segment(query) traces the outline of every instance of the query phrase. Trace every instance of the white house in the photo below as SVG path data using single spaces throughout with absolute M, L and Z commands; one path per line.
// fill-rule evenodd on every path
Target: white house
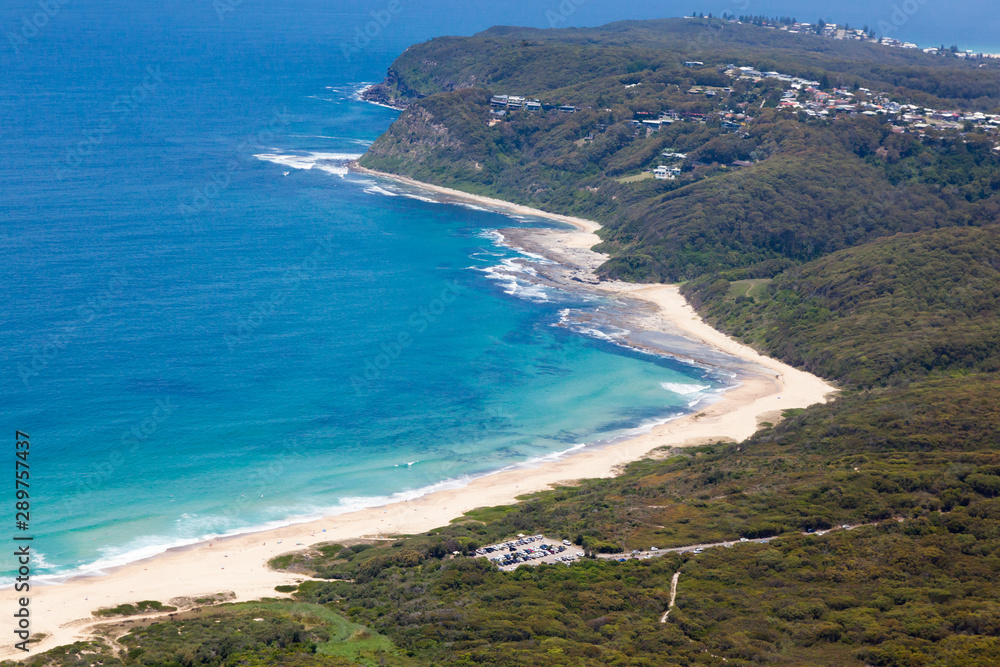
M 676 177 L 674 171 L 670 169 L 664 165 L 660 165 L 654 169 L 654 175 L 655 179 L 660 180 L 675 180 Z

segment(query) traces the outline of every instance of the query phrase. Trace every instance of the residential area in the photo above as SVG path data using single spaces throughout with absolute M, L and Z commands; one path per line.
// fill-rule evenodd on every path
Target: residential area
M 770 18 L 762 16 L 742 16 L 738 17 L 725 13 L 722 17 L 732 23 L 750 23 L 768 29 L 782 30 L 792 34 L 809 34 L 837 40 L 849 40 L 871 42 L 894 48 L 918 49 L 925 53 L 947 57 L 954 57 L 973 60 L 978 59 L 1000 59 L 1000 53 L 981 53 L 970 50 L 960 50 L 957 46 L 920 48 L 916 43 L 898 40 L 887 35 L 876 37 L 876 30 L 883 33 L 892 32 L 910 16 L 901 8 L 894 6 L 894 14 L 889 17 L 889 21 L 884 20 L 872 28 L 864 25 L 861 29 L 853 28 L 849 24 L 841 25 L 826 22 L 820 19 L 815 23 L 799 22 L 792 18 Z M 693 16 L 685 18 L 697 18 Z

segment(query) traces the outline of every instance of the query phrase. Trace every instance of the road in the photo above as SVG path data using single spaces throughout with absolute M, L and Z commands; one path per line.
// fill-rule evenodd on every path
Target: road
M 638 550 L 628 553 L 606 554 L 598 554 L 597 558 L 607 560 L 634 559 L 643 559 L 649 557 L 661 556 L 670 553 L 682 553 L 691 552 L 697 549 L 705 549 L 717 547 L 730 547 L 744 543 L 759 543 L 764 544 L 778 536 L 764 538 L 748 539 L 742 538 L 737 540 L 689 545 L 685 546 L 661 549 Z M 804 535 L 822 536 L 833 531 L 842 529 L 851 530 L 866 525 L 875 525 L 873 524 L 846 525 L 826 530 L 815 531 L 811 533 L 803 532 Z

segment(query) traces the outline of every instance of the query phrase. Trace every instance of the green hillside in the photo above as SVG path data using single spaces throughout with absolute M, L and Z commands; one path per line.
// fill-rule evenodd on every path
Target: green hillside
M 941 58 L 913 50 L 889 48 L 867 43 L 831 40 L 716 19 L 674 19 L 625 21 L 594 28 L 544 30 L 518 27 L 495 27 L 470 37 L 439 37 L 411 47 L 392 64 L 390 85 L 398 97 L 426 96 L 470 86 L 517 89 L 524 95 L 554 95 L 559 103 L 586 103 L 588 96 L 603 92 L 608 78 L 651 71 L 665 81 L 673 76 L 697 82 L 698 76 L 715 78 L 714 71 L 691 73 L 682 64 L 695 59 L 709 65 L 720 63 L 756 66 L 762 71 L 776 70 L 818 80 L 825 74 L 836 85 L 889 88 L 919 97 L 921 103 L 992 109 L 1000 105 L 1000 85 L 996 70 L 984 70 L 955 58 Z
M 684 292 L 713 324 L 790 363 L 855 386 L 901 383 L 916 377 L 977 371 L 1000 372 L 1000 225 L 976 229 L 962 228 L 903 234 L 833 254 L 781 274 L 751 297 L 744 296 L 723 278 L 708 277 L 685 285 Z

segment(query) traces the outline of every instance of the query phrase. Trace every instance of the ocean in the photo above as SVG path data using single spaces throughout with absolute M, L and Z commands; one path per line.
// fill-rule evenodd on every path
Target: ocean
M 183 544 L 409 498 L 500 469 L 530 465 L 682 415 L 729 385 L 724 373 L 623 347 L 612 332 L 567 325 L 615 305 L 594 296 L 538 287 L 495 230 L 552 223 L 435 201 L 419 192 L 349 173 L 344 166 L 390 125 L 398 112 L 359 101 L 357 91 L 383 74 L 388 53 L 403 50 L 389 35 L 366 53 L 346 58 L 336 46 L 353 25 L 331 9 L 325 16 L 296 14 L 273 3 L 170 3 L 140 9 L 112 1 L 86 7 L 63 3 L 44 26 L 4 52 L 0 127 L 3 288 L 0 294 L 0 421 L 13 437 L 15 429 L 30 434 L 30 523 L 36 577 L 96 572 Z M 35 5 L 26 3 L 2 15 L 8 28 Z

